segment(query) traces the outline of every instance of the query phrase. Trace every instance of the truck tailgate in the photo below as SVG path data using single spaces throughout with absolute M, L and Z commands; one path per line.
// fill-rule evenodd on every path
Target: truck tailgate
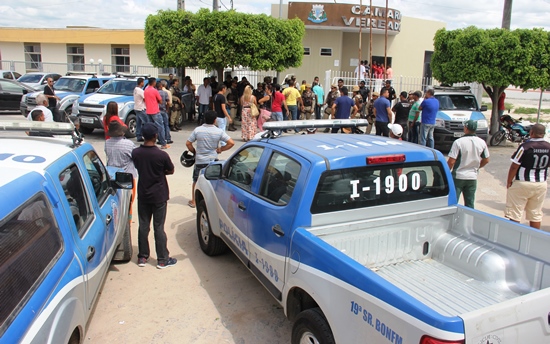
M 497 344 L 514 343 L 550 343 L 550 305 L 548 301 L 550 298 L 550 288 L 538 291 L 474 311 L 460 315 L 464 322 L 466 344 L 491 343 Z

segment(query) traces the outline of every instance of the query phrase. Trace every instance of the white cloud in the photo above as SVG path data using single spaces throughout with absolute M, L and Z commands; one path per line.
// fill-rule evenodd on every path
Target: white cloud
M 34 0 L 3 0 L 0 6 L 0 27 L 24 27 L 41 28 L 75 26 L 92 26 L 106 28 L 123 28 L 136 29 L 143 28 L 147 16 L 155 13 L 159 10 L 176 9 L 177 0 L 93 0 L 76 1 L 70 0 L 51 0 L 41 3 Z M 403 15 L 446 22 L 448 30 L 472 25 L 484 28 L 501 27 L 504 0 L 467 1 L 455 0 L 389 0 L 389 6 L 402 11 Z M 515 0 L 513 4 L 512 19 L 512 28 L 523 28 L 542 27 L 549 31 L 550 0 Z M 268 2 L 240 0 L 233 0 L 233 7 L 241 12 L 270 14 L 270 5 L 277 2 Z M 196 11 L 200 8 L 212 8 L 212 0 L 185 0 L 186 10 Z M 220 0 L 221 11 L 231 7 L 231 0 Z M 373 0 L 373 5 L 385 7 L 385 0 Z M 335 0 L 339 3 L 354 3 L 359 4 L 359 0 L 345 1 Z M 367 5 L 371 0 L 363 0 L 363 4 Z M 332 2 L 325 0 L 319 2 Z

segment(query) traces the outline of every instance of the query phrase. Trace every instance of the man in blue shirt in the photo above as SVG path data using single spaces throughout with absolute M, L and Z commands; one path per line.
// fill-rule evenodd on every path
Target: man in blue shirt
M 324 103 L 325 96 L 323 88 L 316 82 L 314 82 L 312 91 L 316 94 L 317 98 L 317 102 L 315 105 L 315 116 L 317 120 L 321 119 L 321 109 Z
M 420 105 L 419 109 L 422 113 L 421 124 L 419 136 L 419 144 L 427 146 L 434 148 L 434 129 L 436 121 L 436 116 L 438 112 L 439 108 L 439 102 L 434 96 L 434 89 L 428 89 L 425 93 L 425 97 L 424 101 Z
M 348 90 L 345 86 L 340 89 L 340 97 L 336 98 L 332 107 L 332 119 L 350 119 L 350 112 L 353 118 L 358 110 L 353 99 L 348 96 Z M 334 133 L 338 132 L 339 128 L 333 128 L 331 132 Z M 343 127 L 342 130 L 344 132 Z
M 389 132 L 388 123 L 392 123 L 392 117 L 391 104 L 388 98 L 389 94 L 389 90 L 387 88 L 383 88 L 379 98 L 375 100 L 373 104 L 374 108 L 376 135 L 381 136 L 389 137 Z

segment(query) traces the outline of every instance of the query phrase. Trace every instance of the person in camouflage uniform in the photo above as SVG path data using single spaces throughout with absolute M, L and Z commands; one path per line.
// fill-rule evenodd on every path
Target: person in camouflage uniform
M 370 134 L 374 126 L 375 118 L 376 117 L 374 113 L 374 101 L 379 98 L 379 93 L 377 92 L 373 92 L 371 99 L 368 104 L 367 111 L 367 120 L 369 124 L 368 125 L 365 134 Z
M 338 88 L 338 86 L 333 84 L 332 86 L 331 84 L 331 89 L 328 93 L 326 97 L 325 103 L 327 106 L 325 109 L 323 116 L 323 119 L 330 119 L 332 114 L 332 106 L 334 102 L 340 95 Z

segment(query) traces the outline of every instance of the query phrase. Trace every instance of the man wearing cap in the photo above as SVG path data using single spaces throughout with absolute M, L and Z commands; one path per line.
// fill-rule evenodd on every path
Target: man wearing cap
M 473 120 L 469 120 L 464 123 L 464 136 L 454 141 L 448 156 L 448 165 L 451 170 L 455 186 L 457 201 L 460 199 L 460 195 L 463 194 L 464 204 L 467 207 L 474 208 L 476 187 L 477 187 L 477 178 L 479 169 L 485 166 L 489 161 L 489 153 L 486 142 L 480 138 L 476 136 L 477 125 L 477 121 Z
M 389 132 L 389 137 L 395 139 L 402 140 L 403 131 L 403 127 L 399 124 L 395 123 L 390 123 L 388 124 Z
M 340 92 L 338 90 L 338 86 L 332 83 L 331 88 L 329 93 L 328 91 L 325 101 L 325 103 L 327 106 L 325 110 L 325 114 L 323 115 L 323 119 L 326 119 L 331 118 L 332 111 L 332 107 L 334 103 L 335 100 L 340 96 Z
M 363 98 L 360 93 L 360 89 L 359 86 L 353 86 L 352 89 L 352 99 L 354 100 L 355 106 L 356 106 L 358 110 L 356 116 L 357 117 L 361 116 L 363 113 Z
M 346 87 L 342 87 L 341 91 L 340 89 L 341 96 L 337 98 L 334 102 L 332 106 L 332 119 L 350 119 L 350 112 L 352 117 L 354 117 L 358 110 L 357 107 L 352 99 L 348 97 L 348 90 Z M 333 133 L 337 133 L 340 128 L 334 128 L 330 131 Z M 344 132 L 348 129 L 342 128 L 342 132 Z M 351 130 L 348 131 L 351 132 Z
M 174 174 L 174 166 L 168 154 L 156 146 L 159 130 L 154 123 L 149 122 L 143 125 L 142 132 L 144 143 L 132 151 L 132 159 L 139 175 L 138 184 L 138 217 L 139 221 L 138 238 L 138 266 L 145 267 L 150 255 L 150 250 L 148 238 L 150 230 L 151 219 L 153 219 L 153 226 L 157 259 L 157 268 L 162 269 L 175 265 L 177 260 L 169 256 L 166 234 L 164 228 L 169 197 L 169 189 L 166 175 Z
M 530 134 L 531 139 L 521 144 L 512 156 L 511 163 L 508 174 L 507 183 L 507 189 L 505 217 L 514 222 L 520 222 L 524 211 L 531 227 L 540 229 L 543 215 L 542 209 L 547 191 L 547 186 L 548 169 L 550 162 L 550 143 L 546 142 L 544 138 L 546 131 L 546 127 L 541 124 L 536 124 L 531 127 Z
M 374 103 L 379 97 L 379 93 L 377 92 L 373 92 L 372 96 L 368 104 L 367 109 L 367 117 L 368 125 L 365 134 L 371 134 L 375 122 Z
M 383 88 L 379 98 L 375 100 L 374 105 L 375 125 L 376 131 L 376 135 L 381 136 L 389 137 L 389 132 L 388 123 L 392 123 L 392 114 L 390 100 L 388 99 L 389 89 Z
M 315 105 L 317 102 L 316 98 L 316 94 L 311 90 L 311 84 L 306 84 L 305 89 L 302 93 L 302 104 L 300 114 L 300 120 L 306 120 L 315 119 L 314 115 Z
M 229 150 L 234 146 L 234 142 L 225 131 L 215 125 L 218 115 L 215 111 L 206 111 L 204 115 L 205 123 L 199 127 L 195 128 L 186 142 L 186 146 L 189 151 L 195 155 L 195 162 L 192 180 L 192 194 L 191 199 L 188 203 L 189 207 L 194 208 L 196 207 L 194 193 L 196 184 L 200 171 L 207 166 L 211 162 L 217 159 L 219 154 L 223 151 Z M 198 147 L 195 149 L 193 145 L 195 141 Z M 222 141 L 226 145 L 221 145 Z
M 391 85 L 391 80 L 387 80 L 385 81 L 385 85 L 386 86 L 382 87 L 380 94 L 382 95 L 383 94 L 385 89 L 388 90 L 388 94 L 386 97 L 390 102 L 390 103 L 397 98 L 396 96 L 396 92 L 392 86 Z

